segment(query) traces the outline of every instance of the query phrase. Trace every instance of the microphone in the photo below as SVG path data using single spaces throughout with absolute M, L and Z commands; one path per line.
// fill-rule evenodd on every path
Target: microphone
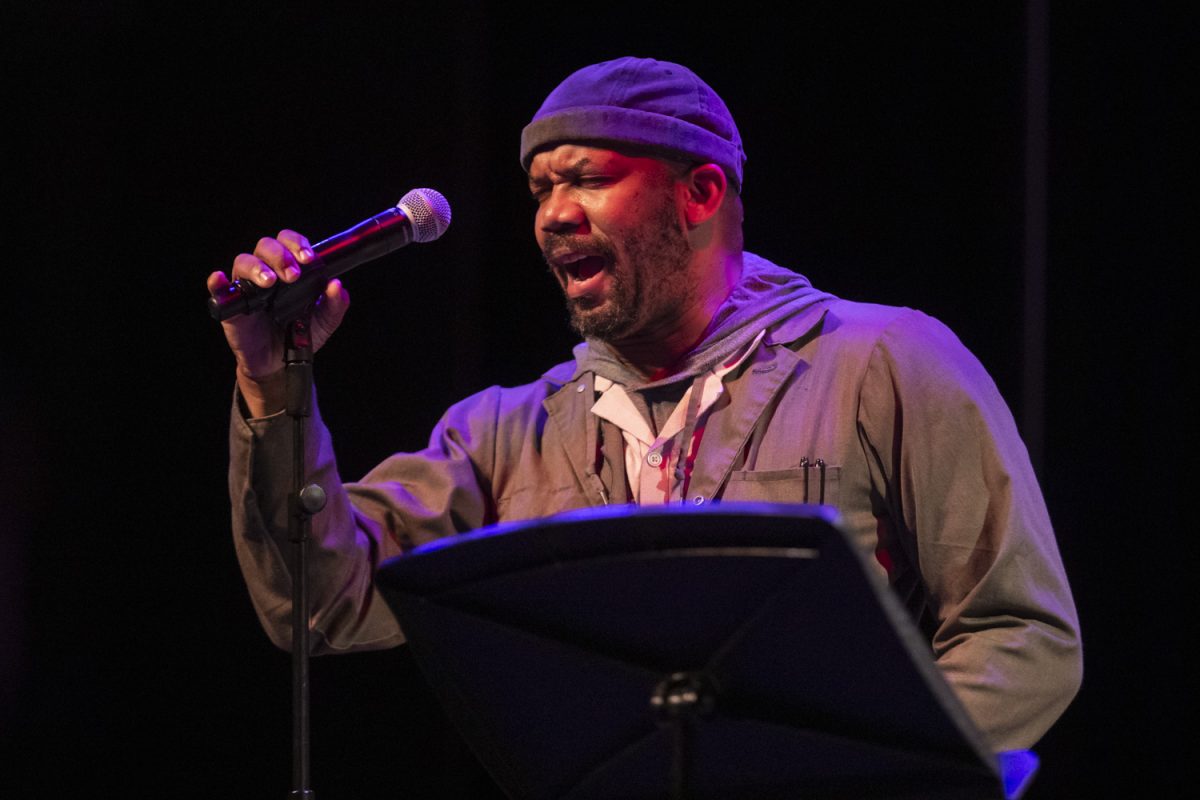
M 314 245 L 312 249 L 316 257 L 308 265 L 302 265 L 302 276 L 291 284 L 278 280 L 266 289 L 244 279 L 234 281 L 223 294 L 209 299 L 209 313 L 215 320 L 222 321 L 234 316 L 264 310 L 278 325 L 284 325 L 298 318 L 323 291 L 330 280 L 359 265 L 383 256 L 412 242 L 430 242 L 440 237 L 451 223 L 451 209 L 443 195 L 435 190 L 422 187 L 408 192 L 394 207 Z

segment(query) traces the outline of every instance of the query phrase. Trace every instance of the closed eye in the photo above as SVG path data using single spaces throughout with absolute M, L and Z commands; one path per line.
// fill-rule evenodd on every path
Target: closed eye
M 575 183 L 581 187 L 587 189 L 602 188 L 613 183 L 613 178 L 607 175 L 595 175 L 593 176 L 582 176 Z

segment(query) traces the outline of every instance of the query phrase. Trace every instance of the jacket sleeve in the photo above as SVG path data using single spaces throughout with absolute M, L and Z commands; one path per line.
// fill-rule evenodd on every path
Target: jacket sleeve
M 877 342 L 864 377 L 859 418 L 885 500 L 895 548 L 920 572 L 936 661 L 974 721 L 997 751 L 1030 747 L 1049 729 L 1077 692 L 1083 671 L 1076 611 L 1042 495 L 1011 414 L 986 371 L 945 326 L 917 312 L 908 312 L 890 325 Z
M 495 386 L 452 407 L 437 425 L 425 451 L 392 455 L 358 483 L 342 484 L 337 470 L 331 438 L 314 405 L 306 430 L 307 481 L 319 484 L 328 493 L 326 507 L 314 516 L 309 555 L 310 626 L 313 653 L 324 653 L 387 648 L 404 642 L 403 633 L 372 582 L 381 561 L 435 538 L 470 530 L 493 521 L 490 487 L 499 391 Z M 246 420 L 236 397 L 231 418 L 229 479 L 235 548 L 256 612 L 269 637 L 280 648 L 291 649 L 291 591 L 288 498 L 291 482 L 291 419 L 282 414 L 259 420 Z

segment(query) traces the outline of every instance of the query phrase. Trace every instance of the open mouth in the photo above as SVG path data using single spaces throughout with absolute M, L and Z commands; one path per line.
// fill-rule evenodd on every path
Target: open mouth
M 610 260 L 603 254 L 582 252 L 562 252 L 548 259 L 554 270 L 559 275 L 567 295 L 572 298 L 579 298 L 599 292 Z
M 560 262 L 560 265 L 570 282 L 580 283 L 585 282 L 601 272 L 605 266 L 605 261 L 601 256 L 579 254 L 570 257 L 574 260 Z

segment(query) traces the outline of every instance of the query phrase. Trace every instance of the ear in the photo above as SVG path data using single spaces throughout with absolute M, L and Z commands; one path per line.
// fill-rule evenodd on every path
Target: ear
M 712 218 L 721 207 L 728 189 L 728 180 L 723 170 L 714 163 L 706 163 L 692 168 L 684 178 L 687 193 L 685 209 L 687 224 L 692 227 L 700 225 Z

